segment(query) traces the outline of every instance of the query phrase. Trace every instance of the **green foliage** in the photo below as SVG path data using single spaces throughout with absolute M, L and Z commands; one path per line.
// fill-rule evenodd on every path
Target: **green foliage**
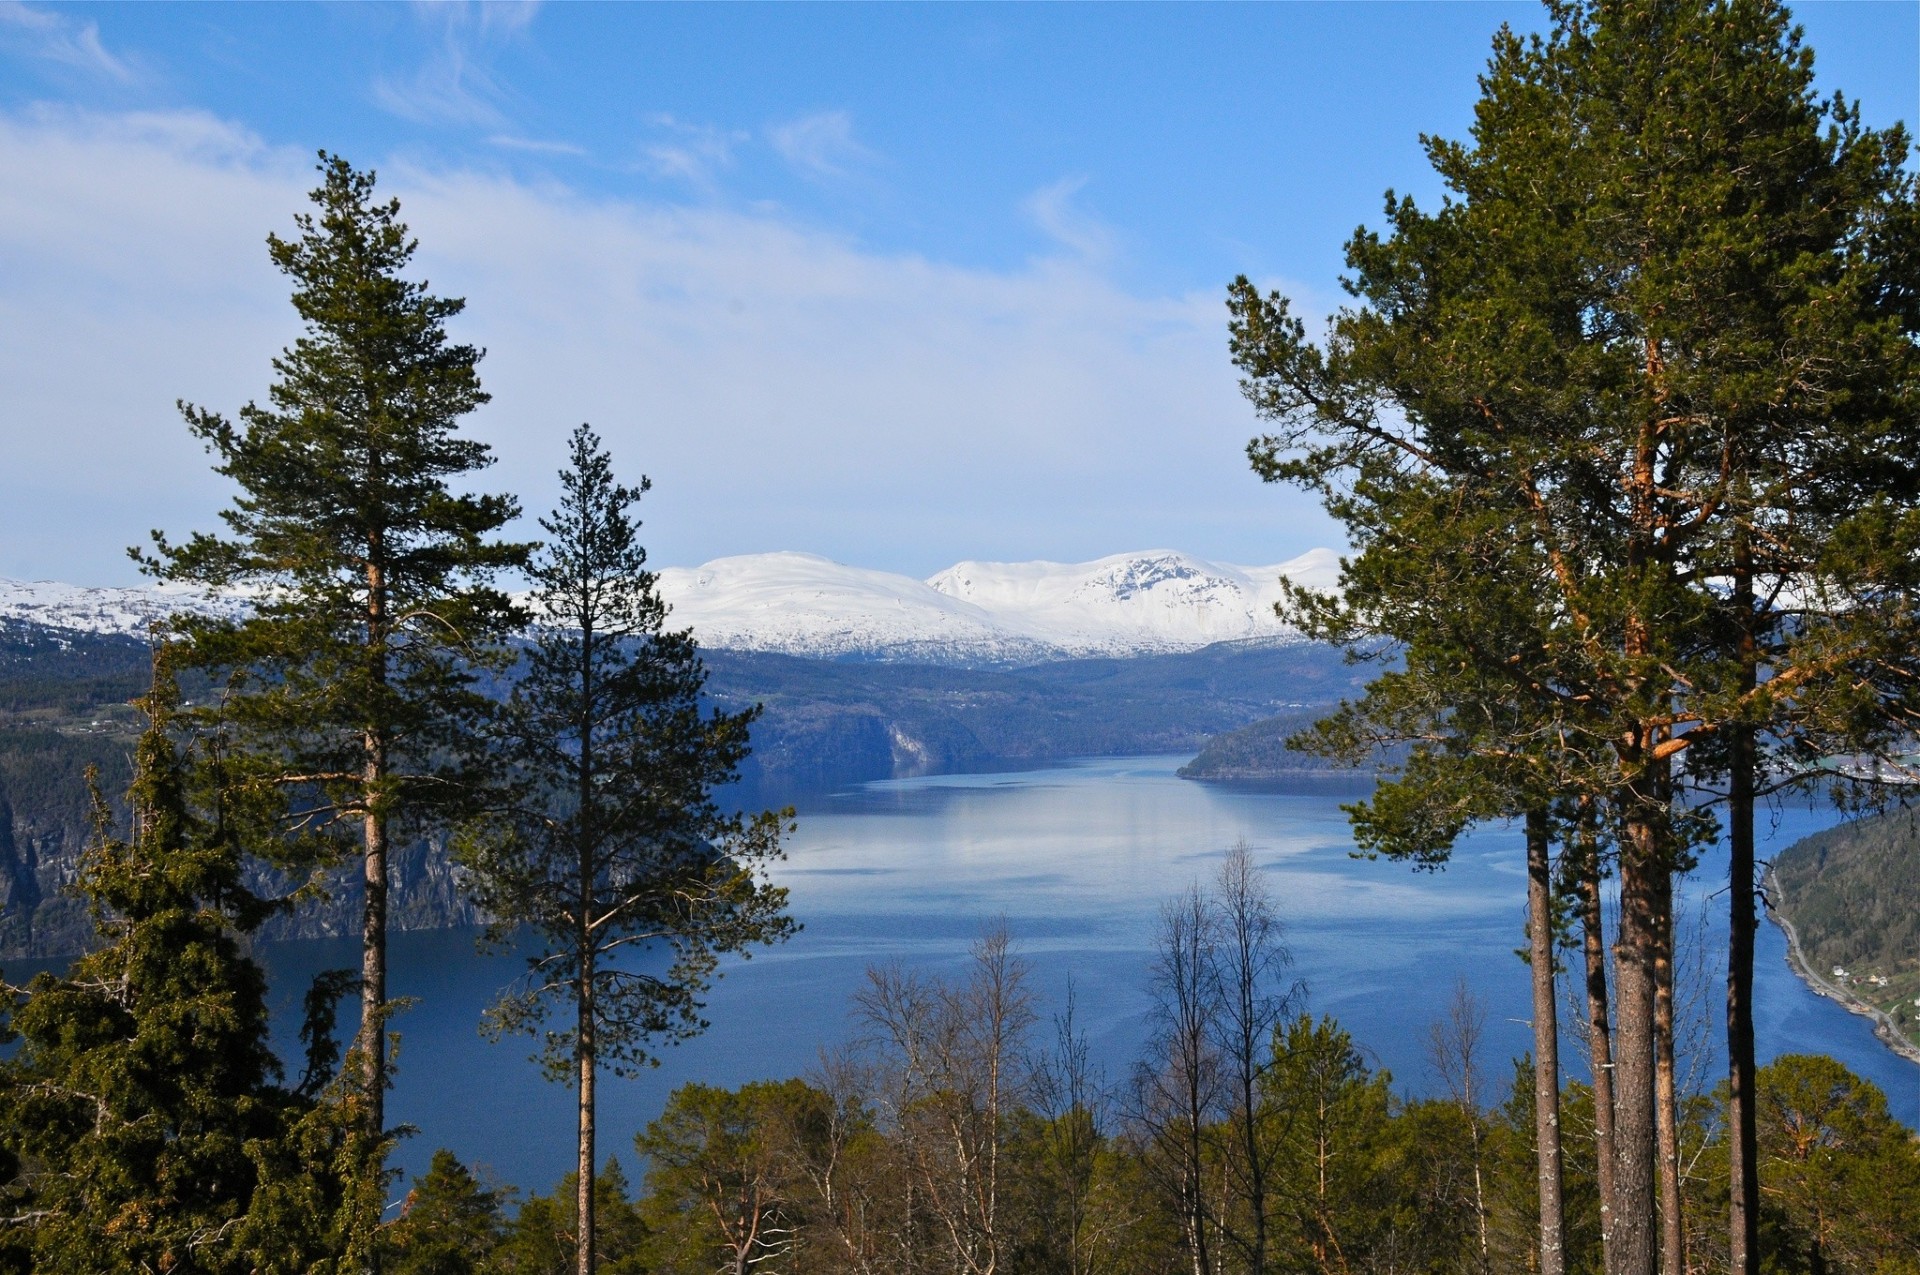
M 1374 777 L 1372 768 L 1358 768 L 1345 756 L 1300 749 L 1292 743 L 1327 713 L 1324 705 L 1280 713 L 1210 738 L 1197 756 L 1178 771 L 1182 778 L 1221 781 L 1260 781 L 1312 773 L 1338 777 L 1349 774 L 1366 780 Z M 1405 748 L 1390 748 L 1373 760 L 1391 766 L 1403 763 Z
M 1272 1065 L 1263 1077 L 1262 1112 L 1268 1135 L 1278 1146 L 1276 1183 L 1284 1225 L 1276 1238 L 1279 1263 L 1314 1269 L 1362 1264 L 1393 1235 L 1387 1164 L 1392 1104 L 1389 1075 L 1371 1072 L 1347 1033 L 1330 1018 L 1303 1014 L 1275 1030 Z
M 1884 1093 L 1828 1057 L 1786 1054 L 1758 1072 L 1760 1170 L 1771 1271 L 1832 1272 L 1836 1275 L 1903 1275 L 1920 1270 L 1920 1146 L 1912 1132 L 1890 1116 Z
M 1773 861 L 1774 905 L 1793 928 L 1802 954 L 1816 976 L 1843 985 L 1848 993 L 1887 1012 L 1910 1037 L 1920 1037 L 1920 939 L 1920 834 L 1914 811 L 1902 809 L 1847 824 L 1804 838 L 1779 853 Z M 1829 973 L 1836 965 L 1849 971 L 1845 979 Z
M 1407 670 L 1375 680 L 1365 703 L 1321 741 L 1335 751 L 1409 738 L 1445 759 L 1416 778 L 1423 797 L 1361 833 L 1423 855 L 1489 806 L 1469 795 L 1519 782 L 1509 763 L 1522 757 L 1550 789 L 1661 801 L 1666 760 L 1690 748 L 1699 774 L 1723 771 L 1722 733 L 1736 722 L 1763 728 L 1777 750 L 1800 757 L 1839 734 L 1885 739 L 1893 723 L 1869 724 L 1878 699 L 1899 695 L 1912 625 L 1913 471 L 1887 458 L 1912 453 L 1920 380 L 1911 276 L 1920 228 L 1903 130 L 1869 131 L 1847 102 L 1814 97 L 1811 57 L 1778 4 L 1641 3 L 1555 4 L 1547 37 L 1497 36 L 1469 141 L 1424 140 L 1449 197 L 1434 211 L 1388 194 L 1385 232 L 1357 231 L 1346 250 L 1357 307 L 1341 311 L 1318 346 L 1283 299 L 1234 284 L 1232 348 L 1253 404 L 1277 429 L 1249 446 L 1259 473 L 1318 491 L 1356 545 L 1336 600 L 1296 594 L 1290 608 L 1310 631 L 1338 640 L 1385 637 L 1407 645 Z M 1776 591 L 1790 577 L 1803 595 L 1790 612 Z
M 177 693 L 165 662 L 157 660 L 154 689 L 143 703 L 151 723 L 138 742 L 128 800 L 133 831 L 117 838 L 103 798 L 94 795 L 96 833 L 77 884 L 104 944 L 61 976 L 42 974 L 26 988 L 9 988 L 20 1050 L 0 1067 L 0 1143 L 17 1173 L 5 1189 L 12 1215 L 31 1227 L 4 1242 L 30 1254 L 35 1271 L 231 1271 L 307 1269 L 324 1250 L 324 1238 L 309 1227 L 266 1224 L 280 1195 L 327 1196 L 326 1168 L 289 1145 L 291 1131 L 328 1117 L 328 1110 L 279 1085 L 279 1063 L 269 1048 L 264 976 L 240 945 L 271 909 L 243 884 L 243 847 L 229 809 L 223 741 L 201 735 L 183 752 L 174 739 Z
M 485 1187 L 449 1150 L 436 1150 L 427 1173 L 415 1182 L 402 1204 L 402 1213 L 383 1235 L 386 1258 L 381 1267 L 391 1275 L 477 1275 L 486 1269 L 506 1229 L 501 1214 L 503 1192 Z
M 635 1147 L 647 1164 L 642 1216 L 649 1228 L 652 1270 L 697 1275 L 716 1269 L 745 1271 L 790 1253 L 805 1218 L 809 1180 L 804 1167 L 826 1145 L 833 1116 L 832 1099 L 799 1080 L 751 1083 L 733 1092 L 695 1083 L 674 1090 L 661 1116 L 636 1138 Z
M 164 579 L 251 593 L 255 611 L 241 623 L 182 616 L 197 666 L 242 674 L 223 709 L 274 781 L 290 770 L 313 776 L 327 815 L 343 819 L 408 810 L 442 790 L 445 748 L 455 740 L 450 709 L 463 705 L 473 664 L 518 616 L 488 578 L 525 560 L 526 547 L 489 538 L 519 511 L 510 496 L 456 494 L 449 487 L 492 462 L 488 448 L 457 433 L 459 419 L 487 400 L 475 373 L 481 351 L 449 340 L 445 325 L 465 307 L 403 277 L 416 247 L 392 202 L 375 199 L 373 176 L 323 152 L 314 212 L 297 215 L 297 238 L 268 237 L 273 262 L 294 281 L 293 303 L 306 330 L 276 361 L 267 404 L 243 407 L 237 424 L 207 409 L 182 405 L 189 425 L 241 492 L 221 516 L 228 534 L 197 533 L 176 545 L 157 532 L 145 568 Z
M 490 1275 L 569 1275 L 576 1270 L 577 1212 L 577 1176 L 569 1173 L 549 1196 L 530 1195 L 520 1207 L 488 1264 L 480 1268 Z M 596 1271 L 604 1275 L 647 1275 L 650 1269 L 643 1257 L 648 1233 L 630 1193 L 630 1184 L 617 1158 L 610 1158 L 595 1175 L 594 1192 Z
M 597 437 L 583 425 L 573 436 L 562 505 L 541 523 L 551 538 L 530 567 L 541 624 L 498 723 L 500 767 L 512 783 L 514 804 L 478 827 L 464 850 L 476 897 L 494 918 L 500 940 L 529 927 L 544 944 L 522 989 L 507 994 L 489 1014 L 496 1031 L 541 1032 L 549 1072 L 565 1078 L 585 1060 L 606 1063 L 618 1074 L 649 1063 L 657 1041 L 684 1039 L 703 1029 L 700 998 L 722 954 L 782 940 L 797 928 L 783 913 L 786 891 L 763 881 L 764 865 L 778 857 L 785 820 L 770 812 L 747 820 L 720 810 L 712 791 L 737 777 L 754 712 L 707 711 L 701 700 L 706 671 L 690 632 L 670 632 L 628 509 L 645 491 L 618 485 Z M 616 958 L 656 944 L 672 954 L 666 974 L 639 973 Z M 542 1024 L 561 1005 L 574 1012 L 550 1028 Z
M 505 660 L 497 644 L 522 618 L 490 579 L 525 560 L 528 547 L 492 538 L 519 510 L 510 496 L 459 494 L 453 489 L 492 461 L 487 447 L 458 434 L 459 419 L 487 400 L 475 373 L 481 351 L 450 340 L 445 326 L 464 306 L 404 277 L 416 249 L 393 200 L 376 200 L 374 176 L 322 151 L 313 212 L 296 216 L 297 237 L 267 239 L 271 258 L 289 279 L 304 332 L 276 361 L 267 404 L 248 403 L 235 422 L 204 408 L 180 404 L 190 429 L 216 458 L 215 471 L 238 486 L 223 536 L 199 531 L 178 545 L 154 531 L 152 556 L 133 555 L 159 578 L 248 594 L 252 612 L 239 622 L 188 614 L 175 620 L 193 666 L 225 685 L 213 705 L 197 714 L 234 733 L 233 782 L 273 834 L 255 842 L 265 856 L 298 867 L 339 856 L 356 835 L 365 858 L 360 1032 L 354 1057 L 361 1069 L 354 1107 L 365 1123 L 340 1170 L 359 1175 L 349 1184 L 351 1249 L 370 1253 L 381 1212 L 387 1071 L 386 944 L 389 835 L 473 802 L 481 778 L 465 766 L 469 725 L 485 701 L 475 688 L 476 671 Z

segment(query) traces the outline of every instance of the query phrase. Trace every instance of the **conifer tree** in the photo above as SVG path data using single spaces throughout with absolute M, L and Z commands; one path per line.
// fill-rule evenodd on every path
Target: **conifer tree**
M 272 909 L 244 885 L 243 815 L 229 806 L 218 742 L 202 738 L 189 753 L 176 746 L 176 690 L 163 654 L 144 706 L 150 722 L 136 749 L 129 836 L 116 837 L 104 799 L 95 791 L 95 838 L 81 866 L 77 888 L 90 904 L 103 946 L 78 960 L 64 976 L 41 974 L 26 987 L 5 989 L 16 1001 L 20 1050 L 0 1067 L 0 1155 L 21 1167 L 8 1199 L 9 1246 L 30 1254 L 31 1269 L 41 1272 L 235 1272 L 319 1268 L 329 1255 L 324 1235 L 308 1227 L 264 1227 L 265 1201 L 277 1188 L 323 1198 L 329 1189 L 286 1144 L 290 1131 L 316 1113 L 315 1104 L 278 1084 L 280 1066 L 270 1047 L 265 977 L 240 944 Z
M 629 509 L 648 488 L 618 484 L 597 436 L 584 424 L 572 434 L 561 503 L 541 524 L 550 537 L 530 565 L 538 623 L 524 665 L 499 721 L 499 768 L 513 776 L 513 804 L 479 825 L 462 850 L 479 899 L 503 940 L 525 926 L 542 944 L 525 980 L 490 1011 L 494 1030 L 543 1035 L 542 1059 L 551 1075 L 576 1085 L 578 1104 L 578 1272 L 593 1271 L 595 1084 L 602 1063 L 621 1076 L 653 1061 L 657 1042 L 687 1039 L 704 1028 L 701 997 L 722 954 L 785 939 L 796 927 L 783 911 L 787 892 L 764 881 L 764 866 L 779 856 L 786 815 L 766 812 L 749 819 L 721 811 L 713 790 L 735 779 L 756 710 L 734 713 L 703 710 L 704 666 L 690 632 L 670 630 Z M 638 965 L 649 947 L 670 955 L 665 970 Z M 555 1012 L 565 1025 L 544 1026 Z
M 434 1152 L 428 1172 L 416 1181 L 404 1200 L 401 1215 L 383 1237 L 388 1257 L 383 1267 L 391 1275 L 480 1275 L 501 1241 L 505 1226 L 501 1213 L 502 1192 L 485 1186 L 452 1153 L 444 1148 Z
M 183 617 L 192 662 L 234 680 L 221 709 L 233 726 L 251 785 L 283 794 L 289 833 L 353 845 L 364 865 L 360 1028 L 355 1042 L 369 1144 L 383 1134 L 386 1069 L 388 855 L 395 836 L 417 831 L 463 791 L 457 722 L 476 705 L 472 673 L 517 618 L 506 598 L 488 585 L 493 573 L 524 561 L 525 547 L 492 538 L 519 510 L 508 496 L 462 494 L 453 488 L 492 461 L 487 447 L 458 433 L 460 419 L 488 400 L 475 373 L 481 350 L 451 341 L 445 326 L 465 305 L 404 276 L 417 246 L 399 217 L 398 201 L 376 199 L 374 176 L 322 151 L 313 212 L 296 216 L 298 236 L 267 238 L 271 259 L 290 279 L 304 334 L 277 359 L 267 404 L 242 407 L 237 421 L 182 403 L 188 425 L 239 489 L 220 534 L 196 533 L 177 545 L 155 531 L 152 556 L 135 555 L 152 574 L 244 596 L 253 612 L 239 623 Z
M 1854 107 L 1813 96 L 1811 60 L 1781 7 L 1766 0 L 1598 0 L 1551 5 L 1552 33 L 1531 41 L 1500 33 L 1469 144 L 1428 139 L 1429 157 L 1451 192 L 1437 212 L 1389 196 L 1387 235 L 1358 232 L 1348 248 L 1360 307 L 1340 314 L 1324 347 L 1311 346 L 1281 300 L 1235 285 L 1237 340 L 1257 403 L 1282 428 L 1254 446 L 1268 475 L 1318 488 L 1354 531 L 1363 564 L 1409 489 L 1423 488 L 1505 525 L 1550 591 L 1534 625 L 1543 649 L 1495 651 L 1466 675 L 1535 666 L 1549 699 L 1514 703 L 1524 719 L 1569 735 L 1572 756 L 1608 762 L 1561 795 L 1603 803 L 1621 855 L 1611 1253 L 1623 1275 L 1679 1264 L 1677 1224 L 1659 1244 L 1654 1219 L 1656 1074 L 1665 897 L 1701 828 L 1677 802 L 1690 756 L 1701 774 L 1733 773 L 1736 942 L 1729 973 L 1736 1138 L 1733 1243 L 1737 1270 L 1754 1270 L 1750 1023 L 1743 1014 L 1751 961 L 1751 803 L 1762 754 L 1801 755 L 1814 743 L 1890 730 L 1883 700 L 1910 681 L 1914 478 L 1915 424 L 1914 187 L 1902 132 L 1865 130 Z M 1453 579 L 1453 596 L 1472 597 L 1486 581 L 1470 574 Z M 1549 700 L 1570 708 L 1556 720 L 1534 712 Z M 1451 672 L 1440 668 L 1432 698 L 1444 698 Z

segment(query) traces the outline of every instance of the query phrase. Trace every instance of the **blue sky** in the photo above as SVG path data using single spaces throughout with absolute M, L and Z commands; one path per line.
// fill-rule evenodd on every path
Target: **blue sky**
M 488 480 L 543 508 L 564 434 L 581 418 L 602 429 L 624 469 L 652 474 L 647 540 L 662 564 L 785 548 L 923 576 L 959 558 L 1079 558 L 1157 546 L 1253 565 L 1337 539 L 1311 505 L 1251 478 L 1240 449 L 1254 428 L 1224 356 L 1222 285 L 1242 270 L 1323 310 L 1337 301 L 1341 243 L 1392 188 L 1432 197 L 1417 134 L 1464 132 L 1493 28 L 1541 21 L 1533 4 L 1293 4 L 1262 6 L 0 5 L 0 422 L 12 461 L 0 469 L 0 575 L 108 583 L 132 579 L 120 550 L 152 528 L 208 527 L 225 496 L 172 410 L 177 397 L 228 410 L 265 391 L 269 359 L 295 327 L 260 241 L 297 211 L 316 147 L 377 167 L 422 239 L 421 267 L 439 289 L 469 298 L 460 333 L 490 348 L 482 373 L 496 397 L 471 426 L 501 455 Z M 1920 101 L 1920 4 L 1832 0 L 1799 8 L 1825 84 L 1861 98 L 1872 123 L 1915 119 Z

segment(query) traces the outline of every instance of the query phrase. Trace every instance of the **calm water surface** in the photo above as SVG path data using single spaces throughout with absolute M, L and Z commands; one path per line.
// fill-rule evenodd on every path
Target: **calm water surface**
M 868 784 L 804 807 L 788 860 L 776 874 L 805 930 L 787 944 L 729 964 L 707 1008 L 712 1027 L 702 1038 L 667 1051 L 659 1069 L 601 1085 L 602 1150 L 633 1166 L 631 1140 L 676 1086 L 693 1079 L 722 1085 L 806 1073 L 822 1049 L 849 1035 L 848 999 L 871 965 L 892 960 L 957 973 L 982 926 L 1004 916 L 1047 1009 L 1056 1009 L 1069 977 L 1096 1055 L 1112 1079 L 1122 1077 L 1144 1034 L 1145 968 L 1160 903 L 1212 872 L 1223 850 L 1244 838 L 1268 875 L 1310 1009 L 1335 1016 L 1408 1093 L 1432 1086 L 1421 1040 L 1462 975 L 1488 1007 L 1489 1071 L 1505 1076 L 1504 1060 L 1528 1050 L 1528 970 L 1513 952 L 1524 944 L 1524 850 L 1517 830 L 1486 829 L 1464 840 L 1444 873 L 1416 873 L 1399 864 L 1354 860 L 1342 803 L 1365 793 L 1353 779 L 1314 779 L 1258 790 L 1197 784 L 1174 777 L 1185 757 L 1105 759 L 1027 773 L 935 777 Z M 396 1023 L 403 1036 L 390 1115 L 420 1129 L 402 1147 L 397 1163 L 414 1172 L 441 1146 L 519 1186 L 547 1190 L 571 1166 L 571 1091 L 542 1080 L 523 1039 L 490 1044 L 477 1035 L 479 1011 L 522 967 L 514 956 L 477 956 L 471 931 L 394 936 L 393 993 L 419 999 Z M 1793 1051 L 1827 1051 L 1887 1089 L 1897 1112 L 1912 1122 L 1920 1094 L 1920 1071 L 1878 1044 L 1865 1021 L 1812 994 L 1788 971 L 1781 932 L 1765 925 L 1759 938 L 1756 1018 L 1762 1059 Z M 1682 1002 L 1703 1082 L 1719 1067 L 1722 937 L 1712 924 L 1724 901 L 1724 866 L 1709 859 L 1683 892 Z M 358 963 L 350 942 L 286 943 L 268 950 L 280 1020 L 291 1029 L 306 980 L 319 969 Z M 1775 849 L 1836 820 L 1834 813 L 1799 806 L 1760 823 Z

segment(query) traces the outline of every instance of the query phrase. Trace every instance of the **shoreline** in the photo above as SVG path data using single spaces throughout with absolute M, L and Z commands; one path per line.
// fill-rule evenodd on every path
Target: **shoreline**
M 1873 1021 L 1875 1037 L 1902 1059 L 1920 1064 L 1920 1045 L 1906 1037 L 1884 1011 L 1859 999 L 1846 990 L 1831 983 L 1814 971 L 1802 950 L 1797 933 L 1792 924 L 1777 907 L 1768 904 L 1765 909 L 1766 916 L 1784 931 L 1788 945 L 1787 963 L 1794 974 L 1818 995 L 1835 1001 L 1850 1012 Z M 1770 868 L 1763 879 L 1763 885 L 1771 888 L 1763 895 L 1784 899 L 1784 894 Z

